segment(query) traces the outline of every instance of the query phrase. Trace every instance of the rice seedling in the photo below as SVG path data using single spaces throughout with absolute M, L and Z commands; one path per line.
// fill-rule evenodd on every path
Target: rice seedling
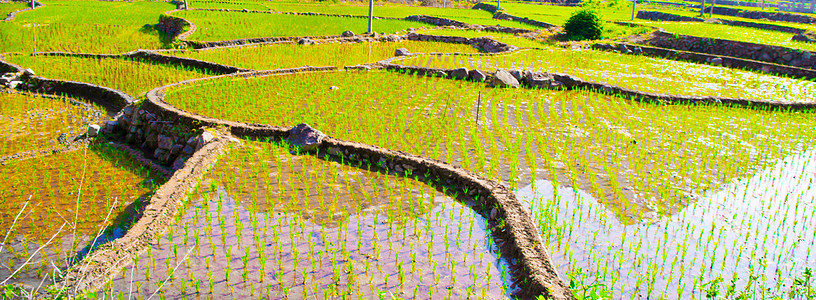
M 153 88 L 164 85 L 189 79 L 213 75 L 203 70 L 173 65 L 163 65 L 153 64 L 139 60 L 107 58 L 85 58 L 54 56 L 7 55 L 6 59 L 25 68 L 31 68 L 40 76 L 48 78 L 84 82 L 108 87 L 120 90 L 135 97 L 141 96 Z
M 380 61 L 392 57 L 396 49 L 405 48 L 414 53 L 443 52 L 472 53 L 478 53 L 477 49 L 469 45 L 434 42 L 403 41 L 401 42 L 362 43 L 305 45 L 289 44 L 261 45 L 232 48 L 179 52 L 175 51 L 165 53 L 169 55 L 204 60 L 248 69 L 263 70 L 297 67 L 308 65 L 313 66 L 336 66 L 340 67 Z
M 23 283 L 37 285 L 50 271 L 52 263 L 64 267 L 68 260 L 84 255 L 85 247 L 92 248 L 114 237 L 122 236 L 124 229 L 134 222 L 143 206 L 140 202 L 145 200 L 163 179 L 135 161 L 125 152 L 101 143 L 92 143 L 86 151 L 77 151 L 54 154 L 49 156 L 6 162 L 0 172 L 6 179 L 0 196 L 2 200 L 0 229 L 12 238 L 2 256 L 9 264 L 0 265 L 0 277 L 10 283 Z M 38 265 L 25 269 L 11 277 L 15 267 L 32 258 L 37 258 Z M 24 214 L 12 228 L 13 216 L 29 203 Z M 84 202 L 82 211 L 76 210 L 75 203 L 78 197 Z M 116 182 L 117 185 L 100 185 L 97 180 Z M 33 251 L 46 245 L 43 251 Z M 59 226 L 67 223 L 70 229 Z M 50 237 L 54 239 L 53 243 L 47 243 Z
M 156 49 L 164 47 L 163 36 L 153 27 L 144 24 L 156 24 L 161 13 L 176 8 L 169 3 L 155 2 L 103 3 L 93 1 L 48 1 L 44 7 L 18 14 L 14 21 L 0 23 L 0 52 L 20 52 L 53 51 L 107 53 L 120 53 L 138 49 Z
M 732 26 L 720 24 L 714 24 L 698 22 L 637 22 L 640 24 L 659 27 L 664 29 L 669 32 L 674 33 L 702 37 L 729 40 L 779 46 L 811 51 L 816 51 L 816 47 L 809 43 L 790 40 L 794 34 L 790 33 L 746 27 Z
M 105 110 L 97 107 L 81 105 L 69 99 L 52 99 L 18 94 L 0 93 L 0 135 L 0 158 L 23 152 L 62 148 L 57 137 L 63 134 L 71 138 L 83 134 L 87 128 L 87 123 L 95 123 L 102 120 L 102 116 L 98 112 Z
M 210 218 L 225 214 L 235 216 L 226 219 L 229 228 L 238 222 L 247 222 L 254 215 L 267 221 L 258 224 L 268 224 L 269 234 L 259 237 L 230 235 L 226 243 L 216 241 L 214 256 L 210 256 L 208 244 L 197 250 L 214 260 L 208 263 L 218 265 L 224 272 L 209 273 L 199 258 L 191 257 L 190 264 L 192 273 L 211 274 L 212 296 L 237 295 L 250 296 L 256 286 L 267 286 L 280 295 L 296 295 L 300 297 L 316 297 L 368 295 L 376 285 L 395 294 L 410 294 L 410 290 L 404 287 L 413 285 L 451 295 L 466 295 L 473 284 L 467 266 L 476 263 L 487 266 L 478 271 L 496 274 L 480 276 L 474 286 L 495 292 L 502 283 L 494 282 L 488 286 L 483 278 L 499 278 L 494 259 L 476 254 L 486 250 L 482 245 L 474 251 L 463 235 L 457 236 L 455 226 L 443 226 L 452 222 L 475 223 L 476 236 L 485 237 L 485 231 L 474 212 L 428 186 L 410 179 L 398 178 L 319 159 L 313 156 L 292 156 L 287 149 L 276 144 L 244 141 L 244 145 L 232 150 L 203 181 L 218 182 L 219 188 L 214 191 L 191 195 L 193 208 L 200 209 L 206 193 L 218 193 L 224 196 L 221 213 L 210 203 Z M 159 269 L 136 281 L 155 282 L 155 274 L 163 274 L 162 268 L 172 268 L 172 246 L 184 244 L 184 236 L 177 229 L 175 235 L 165 236 L 161 248 L 155 245 L 152 253 L 144 253 L 141 261 L 157 260 L 168 262 L 168 266 L 156 265 Z M 451 280 L 452 289 L 434 286 L 432 282 L 422 281 L 417 273 L 407 271 L 409 264 L 418 270 L 447 265 L 447 271 L 469 280 Z M 416 249 L 434 236 L 438 239 L 461 239 L 450 243 L 450 257 L 457 257 L 455 264 L 448 262 L 443 248 L 433 248 L 430 260 L 415 259 L 417 252 L 406 253 L 406 249 Z M 398 208 L 405 194 L 430 205 L 427 212 L 458 211 L 453 216 L 447 213 L 435 214 L 443 220 L 424 220 L 425 212 L 406 206 Z M 386 232 L 398 230 L 399 226 L 427 226 L 423 223 L 431 224 L 432 231 L 405 239 L 395 234 L 387 237 Z M 316 193 L 302 194 L 303 185 L 277 189 L 276 176 L 282 181 L 314 183 L 320 178 L 325 181 L 323 186 L 312 186 Z M 206 227 L 206 213 L 195 218 L 194 209 L 188 209 L 176 228 L 184 227 L 184 222 L 191 222 L 191 227 Z M 316 210 L 322 193 L 338 194 L 337 210 L 325 211 Z M 162 288 L 168 296 L 176 295 L 191 283 L 181 283 L 185 278 L 172 279 Z M 265 254 L 273 253 L 265 259 L 276 261 L 277 269 L 269 273 L 260 273 L 264 266 L 255 258 Z M 256 194 L 268 194 L 278 202 L 274 207 L 265 205 L 263 200 L 251 205 Z M 135 294 L 146 294 L 156 289 L 156 283 L 147 283 Z M 115 291 L 126 284 L 126 277 L 117 277 L 113 284 Z M 244 250 L 240 254 L 233 251 L 239 237 Z M 250 242 L 255 238 L 268 240 L 260 245 Z M 357 206 L 364 206 L 362 214 L 356 214 Z M 403 217 L 392 209 L 406 210 Z M 475 244 L 486 245 L 483 240 Z M 136 269 L 149 267 L 143 264 Z M 377 190 L 380 196 L 373 196 Z
M 635 56 L 592 50 L 575 50 L 546 46 L 539 50 L 529 50 L 500 56 L 469 58 L 485 62 L 491 66 L 482 70 L 494 71 L 499 68 L 570 74 L 588 81 L 600 82 L 645 92 L 684 95 L 709 96 L 804 102 L 813 101 L 813 91 L 816 87 L 812 81 L 776 76 L 755 72 L 655 58 Z M 394 60 L 393 63 L 405 65 L 427 65 L 440 68 L 473 68 L 467 60 L 458 59 L 446 60 L 433 56 L 422 56 Z M 688 84 L 691 82 L 705 82 L 705 84 Z M 419 59 L 420 63 L 415 63 L 414 59 Z
M 211 41 L 266 37 L 293 36 L 325 36 L 338 35 L 347 30 L 357 33 L 365 33 L 367 29 L 367 20 L 363 18 L 354 18 L 319 16 L 310 16 L 278 14 L 229 12 L 207 11 L 180 11 L 172 14 L 196 24 L 198 29 L 188 39 L 200 41 Z M 384 19 L 378 21 L 377 32 L 393 33 L 412 28 L 422 27 L 424 23 L 409 21 Z

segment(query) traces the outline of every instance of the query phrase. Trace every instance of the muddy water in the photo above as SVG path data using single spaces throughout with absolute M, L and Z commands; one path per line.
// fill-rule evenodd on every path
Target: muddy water
M 545 230 L 542 237 L 549 242 L 553 259 L 563 276 L 581 269 L 589 276 L 582 277 L 586 283 L 597 281 L 605 284 L 613 290 L 616 299 L 662 298 L 671 299 L 702 298 L 706 296 L 704 289 L 712 288 L 725 296 L 730 287 L 735 291 L 733 295 L 744 294 L 750 299 L 768 298 L 785 294 L 792 289 L 793 278 L 801 276 L 804 269 L 816 266 L 816 256 L 810 252 L 816 242 L 816 190 L 811 188 L 816 173 L 816 151 L 810 150 L 786 158 L 748 178 L 733 182 L 720 190 L 699 198 L 680 212 L 669 217 L 651 219 L 632 225 L 623 225 L 595 199 L 584 192 L 542 181 L 519 190 L 518 194 L 532 209 L 534 217 Z
M 507 265 L 497 258 L 497 249 L 491 243 L 484 219 L 470 208 L 421 183 L 322 160 L 309 156 L 293 156 L 278 149 L 257 143 L 249 143 L 241 149 L 235 149 L 200 183 L 205 191 L 191 195 L 191 202 L 168 233 L 141 255 L 134 265 L 123 270 L 107 288 L 108 294 L 149 296 L 155 293 L 171 298 L 318 298 L 370 298 L 387 297 L 430 299 L 459 299 L 469 297 L 488 299 L 507 298 Z

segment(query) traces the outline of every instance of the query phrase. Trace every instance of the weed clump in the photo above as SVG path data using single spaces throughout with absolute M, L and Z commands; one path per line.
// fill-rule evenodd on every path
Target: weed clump
M 590 9 L 582 9 L 570 15 L 571 16 L 564 25 L 565 33 L 565 38 L 568 40 L 596 40 L 601 38 L 603 30 L 603 23 L 597 11 Z

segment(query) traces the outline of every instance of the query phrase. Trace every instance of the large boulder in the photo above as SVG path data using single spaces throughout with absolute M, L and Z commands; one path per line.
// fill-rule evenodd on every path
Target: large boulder
M 461 67 L 462 68 L 458 68 L 451 71 L 451 77 L 454 79 L 463 80 L 468 78 L 469 71 L 467 68 Z
M 172 137 L 163 135 L 159 135 L 157 141 L 158 139 L 158 148 L 160 149 L 169 150 L 173 147 L 174 143 Z
M 518 88 L 519 84 L 518 80 L 509 72 L 507 70 L 503 70 L 499 69 L 495 74 L 493 81 L 493 86 L 498 87 L 505 87 Z
M 554 79 L 552 75 L 534 72 L 527 72 L 524 80 L 526 84 L 532 87 L 544 88 L 551 89 L 556 88 L 563 85 L 562 83 Z
M 196 144 L 195 151 L 201 150 L 200 149 L 202 148 L 208 143 L 214 139 L 216 139 L 214 135 L 206 131 L 200 135 L 196 137 L 195 146 Z
M 347 31 L 349 30 L 345 31 L 340 35 L 343 37 L 353 37 L 355 34 L 351 31 Z
M 410 55 L 410 52 L 405 48 L 399 48 L 395 50 L 395 56 L 405 56 Z
M 318 130 L 311 127 L 307 124 L 301 123 L 291 129 L 287 141 L 296 148 L 300 149 L 301 152 L 307 152 L 312 151 L 319 147 L 326 135 Z

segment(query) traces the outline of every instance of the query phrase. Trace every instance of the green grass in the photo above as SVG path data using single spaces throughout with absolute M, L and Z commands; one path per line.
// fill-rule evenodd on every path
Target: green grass
M 495 72 L 498 68 L 507 69 L 522 69 L 555 73 L 566 73 L 590 81 L 605 83 L 645 92 L 684 95 L 729 97 L 781 101 L 811 102 L 816 100 L 812 92 L 816 87 L 813 81 L 781 77 L 742 70 L 662 59 L 590 50 L 577 51 L 556 47 L 546 46 L 541 50 L 531 50 L 499 56 L 470 58 L 463 56 L 442 58 L 434 56 L 409 57 L 393 61 L 393 63 L 416 66 L 429 66 L 450 69 L 461 67 L 484 70 Z M 700 84 L 688 84 L 695 81 Z
M 85 82 L 104 86 L 120 90 L 133 96 L 137 97 L 156 87 L 188 79 L 204 77 L 212 75 L 196 69 L 191 69 L 179 66 L 159 65 L 135 60 L 106 58 L 101 59 L 52 56 L 10 55 L 6 59 L 25 68 L 31 68 L 40 76 L 48 78 Z
M 367 20 L 363 18 L 351 18 L 316 16 L 303 16 L 280 14 L 196 11 L 178 11 L 174 15 L 187 19 L 197 25 L 197 31 L 188 39 L 202 41 L 211 41 L 266 37 L 297 36 L 323 36 L 338 35 L 347 30 L 358 34 L 367 32 Z M 398 20 L 379 20 L 375 24 L 374 31 L 382 33 L 392 33 L 405 30 L 409 28 L 427 26 L 417 22 Z
M 405 48 L 414 53 L 445 52 L 478 53 L 477 49 L 470 45 L 433 42 L 404 41 L 402 42 L 359 43 L 333 44 L 321 44 L 308 46 L 293 44 L 264 45 L 196 51 L 174 52 L 169 52 L 165 54 L 208 61 L 250 69 L 262 70 L 297 67 L 308 65 L 313 66 L 336 66 L 340 67 L 380 61 L 394 56 L 396 48 Z
M 700 22 L 638 22 L 636 23 L 652 26 L 656 26 L 664 29 L 669 32 L 674 33 L 701 37 L 712 38 L 778 46 L 811 51 L 816 51 L 816 45 L 804 42 L 792 41 L 791 39 L 794 34 L 753 28 L 704 23 Z
M 146 24 L 156 24 L 162 12 L 174 9 L 173 4 L 158 2 L 109 2 L 87 1 L 47 1 L 44 6 L 33 11 L 21 13 L 10 23 L 0 23 L 0 52 L 66 51 L 71 52 L 118 53 L 139 49 L 157 49 L 163 47 L 160 34 L 152 27 L 145 27 Z

